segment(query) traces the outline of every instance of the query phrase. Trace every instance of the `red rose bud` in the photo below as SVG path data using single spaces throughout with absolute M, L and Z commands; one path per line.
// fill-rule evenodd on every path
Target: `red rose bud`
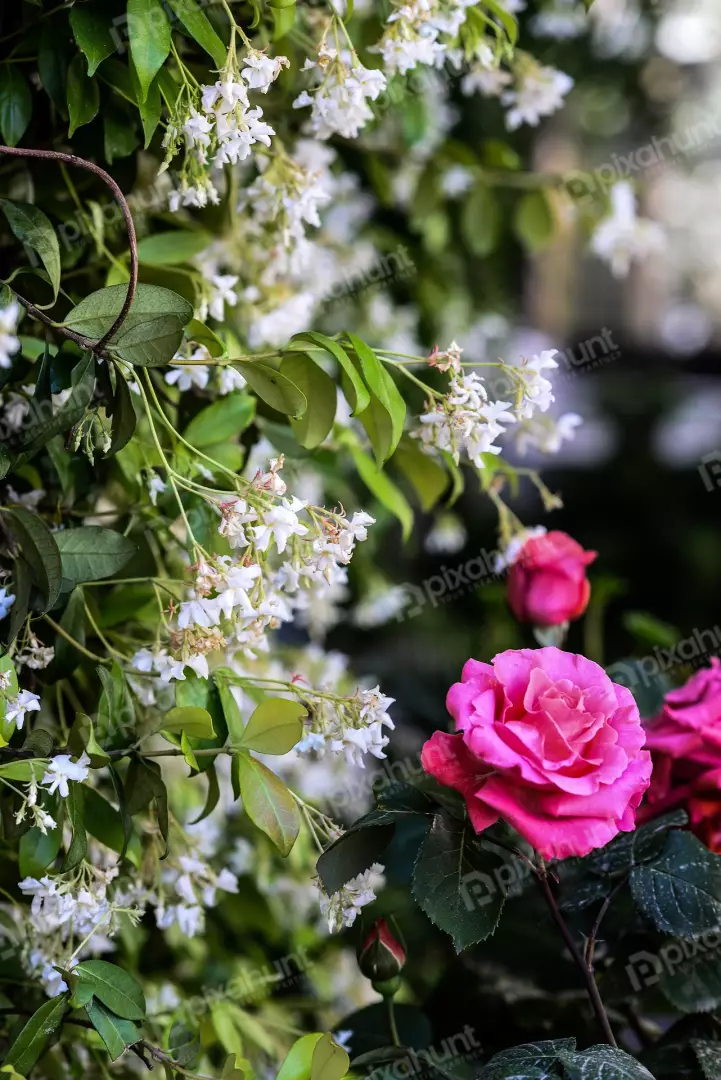
M 584 613 L 590 596 L 590 585 L 586 576 L 586 568 L 596 557 L 596 552 L 586 551 L 571 537 L 561 531 L 539 532 L 529 530 L 530 535 L 510 544 L 506 557 L 508 568 L 508 602 L 518 621 L 534 623 L 539 626 L 556 626 L 578 618 Z
M 396 978 L 405 964 L 406 958 L 405 950 L 391 933 L 385 919 L 378 918 L 357 953 L 358 964 L 363 975 L 374 983 L 386 983 Z

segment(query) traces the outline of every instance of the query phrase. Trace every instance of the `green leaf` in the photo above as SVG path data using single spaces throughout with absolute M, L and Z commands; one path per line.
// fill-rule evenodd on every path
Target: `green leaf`
M 98 526 L 82 526 L 78 528 L 63 530 L 56 534 L 57 544 L 62 562 L 63 587 L 69 588 L 81 583 L 100 580 L 117 575 L 137 551 L 136 544 L 121 533 Z
M 137 289 L 129 314 L 108 347 L 122 359 L 143 366 L 162 366 L 175 355 L 182 341 L 184 327 L 192 317 L 192 306 L 175 292 L 159 286 L 140 284 Z M 122 309 L 127 293 L 127 285 L 119 284 L 92 293 L 79 303 L 68 315 L 64 325 L 90 338 L 101 339 L 110 328 Z
M 91 122 L 98 113 L 100 101 L 98 85 L 95 78 L 89 78 L 86 72 L 86 61 L 83 55 L 78 53 L 71 62 L 68 69 L 66 88 L 69 116 L 70 121 L 68 134 L 71 138 L 78 128 Z
M 172 1025 L 168 1038 L 168 1051 L 173 1060 L 186 1069 L 193 1067 L 200 1052 L 200 1038 L 197 1030 L 191 1030 L 179 1020 Z
M 166 858 L 169 849 L 168 845 L 169 821 L 167 792 L 160 767 L 156 762 L 148 759 L 135 758 L 131 761 L 126 778 L 127 808 L 131 815 L 147 808 L 150 802 L 155 802 L 160 833 L 165 843 L 165 851 L 161 858 Z
M 315 1048 L 323 1037 L 323 1033 L 311 1033 L 303 1036 L 296 1040 L 283 1061 L 275 1080 L 310 1080 L 312 1062 Z
M 70 785 L 68 798 L 64 802 L 72 832 L 72 839 L 61 868 L 61 873 L 65 873 L 76 867 L 86 857 L 88 845 L 85 823 L 85 790 L 82 784 L 76 783 Z
M 684 939 L 692 939 L 721 925 L 721 857 L 713 854 L 692 833 L 675 831 L 670 834 L 662 855 L 656 861 L 634 868 L 630 876 L 631 889 L 636 905 L 645 917 L 660 931 Z
M 189 423 L 183 434 L 185 440 L 195 447 L 203 448 L 239 435 L 252 423 L 255 415 L 256 398 L 241 392 L 233 392 L 223 397 L 200 411 Z
M 252 390 L 273 409 L 297 418 L 303 415 L 308 403 L 305 395 L 288 377 L 279 371 L 261 362 L 237 361 L 233 364 L 241 373 Z
M 60 254 L 58 239 L 51 222 L 41 210 L 29 203 L 0 198 L 0 207 L 3 211 L 10 227 L 17 239 L 37 252 L 48 274 L 53 290 L 53 299 L 57 298 L 61 275 Z
M 225 356 L 227 350 L 222 340 L 207 326 L 202 322 L 196 319 L 192 319 L 187 326 L 185 331 L 185 335 L 188 340 L 204 346 L 208 351 L 211 357 L 215 358 Z
M 23 1076 L 27 1075 L 50 1046 L 61 1027 L 63 1019 L 69 1007 L 69 995 L 64 993 L 45 1002 L 30 1018 L 13 1043 L 4 1060 L 3 1065 L 11 1065 Z
M 110 21 L 107 11 L 102 11 L 102 3 L 92 1 L 81 4 L 77 4 L 72 7 L 69 14 L 70 23 L 76 43 L 88 60 L 88 75 L 92 76 L 101 62 L 115 51 L 117 47 L 110 30 Z
M 379 425 L 374 426 L 378 438 L 372 441 L 378 464 L 382 465 L 394 452 L 402 435 L 406 412 L 406 405 L 389 372 L 370 347 L 354 334 L 348 333 L 348 337 L 360 364 L 363 377 L 374 397 L 388 416 L 390 425 L 382 433 Z
M 94 999 L 85 1006 L 87 1015 L 106 1047 L 112 1061 L 117 1060 L 125 1051 L 127 1047 L 132 1045 L 140 1040 L 140 1031 L 132 1021 L 119 1017 Z
M 19 870 L 21 878 L 30 877 L 41 878 L 50 864 L 54 861 L 60 849 L 62 838 L 62 828 L 60 824 L 57 828 L 44 833 L 37 827 L 33 827 L 20 838 L 19 845 Z
M 551 1080 L 555 1077 L 560 1077 L 560 1072 L 554 1068 L 558 1062 L 560 1053 L 572 1053 L 575 1049 L 575 1039 L 564 1039 L 526 1044 L 502 1052 L 494 1056 L 491 1060 L 476 1076 L 476 1080 Z
M 394 463 L 413 486 L 423 511 L 430 512 L 436 505 L 450 484 L 450 475 L 434 457 L 422 451 L 415 440 L 405 437 L 401 441 L 394 455 Z
M 103 106 L 104 152 L 106 160 L 110 165 L 117 159 L 125 158 L 133 154 L 140 144 L 135 117 L 130 108 L 125 102 L 112 98 Z
M 29 455 L 41 448 L 57 435 L 68 430 L 82 419 L 91 400 L 95 385 L 95 362 L 92 354 L 88 353 L 76 364 L 71 377 L 71 394 L 65 403 L 57 412 L 53 412 L 48 402 L 37 396 L 33 398 L 26 423 L 25 436 L 22 449 Z
M 518 35 L 518 24 L 515 18 L 508 11 L 500 0 L 484 0 L 485 6 L 491 14 L 495 16 L 504 28 L 511 46 L 515 46 Z
M 201 8 L 197 0 L 168 0 L 169 5 L 188 33 L 212 58 L 217 69 L 221 69 L 224 65 L 227 53 L 227 49 Z
M 349 400 L 353 415 L 359 415 L 370 405 L 370 395 L 355 366 L 345 350 L 339 343 L 325 335 L 315 332 L 307 332 L 293 336 L 290 344 L 300 343 L 301 345 L 308 341 L 323 349 L 335 359 L 346 376 L 350 385 L 350 396 L 355 400 Z
M 516 206 L 513 223 L 515 233 L 528 251 L 534 254 L 548 245 L 554 237 L 555 231 L 555 219 L 545 192 L 539 190 L 525 193 L 519 200 Z
M 103 666 L 96 669 L 103 686 L 103 691 L 99 700 L 96 727 L 98 738 L 105 747 L 118 748 L 129 745 L 135 726 L 135 713 L 133 701 L 124 673 L 118 662 L 114 660 L 109 671 Z
M 140 100 L 145 102 L 151 82 L 170 54 L 171 40 L 171 28 L 161 0 L 127 0 L 127 26 L 130 51 L 140 85 Z
M 145 100 L 141 100 L 139 80 L 131 60 L 131 78 L 143 129 L 144 141 L 144 148 L 147 149 L 160 121 L 162 113 L 162 99 L 159 75 L 150 84 Z
M 191 824 L 197 824 L 209 816 L 218 804 L 220 797 L 220 787 L 215 765 L 212 763 L 204 770 L 208 780 L 208 789 L 205 804 L 199 816 L 195 819 L 191 821 Z
M 297 838 L 300 827 L 300 814 L 296 803 L 286 786 L 275 774 L 260 762 L 246 754 L 237 754 L 232 761 L 237 773 L 241 797 L 245 811 L 256 826 L 268 835 L 283 856 L 289 854 Z
M 18 506 L 2 511 L 3 520 L 14 535 L 22 550 L 23 556 L 30 567 L 33 579 L 41 595 L 41 610 L 46 611 L 53 607 L 59 594 L 62 581 L 61 562 L 59 549 L 56 539 L 59 534 L 53 534 L 38 515 L 23 507 Z
M 502 215 L 498 200 L 493 190 L 482 183 L 478 183 L 473 188 L 464 202 L 461 214 L 461 229 L 468 248 L 472 254 L 480 258 L 485 258 L 495 251 L 499 240 L 502 223 Z
M 290 423 L 300 445 L 306 448 L 311 449 L 321 444 L 331 431 L 335 417 L 337 402 L 336 385 L 323 369 L 308 356 L 302 353 L 289 353 L 284 356 L 280 368 L 281 373 L 288 377 L 303 393 L 308 403 L 308 407 L 300 419 L 291 419 Z
M 358 448 L 351 446 L 351 454 L 360 478 L 373 495 L 389 510 L 398 518 L 402 525 L 403 539 L 407 540 L 412 532 L 414 517 L 412 509 L 405 497 L 398 487 L 385 473 L 380 470 L 366 453 Z
M 0 765 L 0 777 L 10 780 L 16 780 L 24 782 L 29 782 L 34 778 L 39 781 L 46 771 L 47 763 L 38 759 L 32 759 L 10 762 Z
M 38 70 L 42 84 L 52 103 L 64 119 L 68 118 L 66 93 L 67 73 L 70 61 L 70 50 L 58 30 L 58 24 L 56 20 L 45 18 L 41 24 L 38 54 Z
M 94 997 L 118 1016 L 130 1020 L 144 1020 L 146 1011 L 145 997 L 140 983 L 128 972 L 116 965 L 102 960 L 91 959 L 80 961 L 73 970 L 73 974 L 80 980 L 91 985 Z
M 120 371 L 116 369 L 116 385 L 112 408 L 112 437 L 111 444 L 106 456 L 111 457 L 120 451 L 131 439 L 136 429 L 137 417 L 131 392 L 125 377 Z
M 204 709 L 192 706 L 174 707 L 163 717 L 162 726 L 163 731 L 183 733 L 189 736 L 200 738 L 213 738 L 215 734 L 211 714 Z
M 633 959 L 627 971 L 636 973 L 637 983 L 648 986 L 657 985 L 663 995 L 677 1011 L 689 1014 L 716 1012 L 721 1004 L 721 971 L 719 967 L 717 945 L 689 943 L 668 939 L 656 955 L 643 952 Z M 718 934 L 717 930 L 712 932 L 714 941 Z M 633 961 L 639 965 L 637 969 Z
M 278 6 L 270 4 L 274 27 L 273 32 L 273 40 L 277 42 L 290 33 L 293 28 L 295 22 L 296 6 L 295 0 L 291 0 L 287 6 L 280 8 Z
M 350 1063 L 349 1057 L 345 1050 L 337 1044 L 329 1033 L 324 1033 L 314 1046 L 311 1063 L 311 1080 L 342 1080 L 348 1071 Z
M 288 753 L 302 737 L 303 729 L 303 718 L 308 715 L 306 709 L 296 701 L 282 698 L 271 698 L 260 703 L 251 716 L 245 728 L 239 745 L 245 749 L 265 754 L 280 755 Z
M 142 860 L 142 849 L 139 837 L 132 827 L 127 838 L 122 814 L 117 810 L 102 796 L 92 788 L 86 788 L 86 826 L 89 833 L 116 853 L 125 853 L 128 859 L 137 869 L 140 865 Z
M 692 1046 L 697 1059 L 701 1067 L 705 1080 L 721 1080 L 721 1044 L 714 1042 L 697 1039 L 692 1040 Z
M 435 815 L 430 831 L 419 852 L 414 871 L 412 892 L 419 905 L 435 925 L 450 935 L 458 952 L 472 944 L 486 939 L 496 930 L 504 904 L 505 892 L 494 876 L 504 862 L 497 853 L 483 849 L 469 824 L 442 811 Z
M 144 238 L 138 244 L 138 261 L 158 265 L 178 265 L 189 261 L 209 246 L 214 238 L 208 233 L 201 230 L 194 231 L 177 229 L 158 233 Z
M 622 1051 L 605 1045 L 598 1045 L 580 1053 L 570 1051 L 561 1053 L 559 1057 L 563 1067 L 564 1080 L 628 1080 L 654 1080 L 652 1074 L 634 1058 Z
M 0 134 L 7 145 L 13 147 L 17 145 L 26 131 L 32 115 L 32 98 L 28 83 L 16 64 L 2 64 L 0 68 Z

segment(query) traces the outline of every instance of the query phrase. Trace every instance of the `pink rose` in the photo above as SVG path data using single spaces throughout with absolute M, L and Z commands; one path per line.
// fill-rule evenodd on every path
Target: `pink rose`
M 653 780 L 641 816 L 646 819 L 680 806 L 688 811 L 692 830 L 711 850 L 721 853 L 721 660 L 712 656 L 710 667 L 699 670 L 684 686 L 667 693 L 660 715 L 647 724 L 647 745 L 653 755 L 654 765 Z
M 612 682 L 601 667 L 584 657 L 549 647 L 536 650 L 509 650 L 496 656 L 491 665 L 470 659 L 463 668 L 462 681 L 451 686 L 446 703 L 460 733 L 436 732 L 423 748 L 422 761 L 425 771 L 463 794 L 472 825 L 479 834 L 502 817 L 547 859 L 581 856 L 608 843 L 619 832 L 635 828 L 635 811 L 651 778 L 651 755 L 644 749 L 645 735 L 634 698 L 626 688 Z
M 586 551 L 568 535 L 558 530 L 538 535 L 531 535 L 514 556 L 508 571 L 508 598 L 511 609 L 519 621 L 531 622 L 541 626 L 554 626 L 577 618 L 585 611 L 590 595 L 590 584 L 586 576 L 586 567 L 598 557 L 596 552 Z

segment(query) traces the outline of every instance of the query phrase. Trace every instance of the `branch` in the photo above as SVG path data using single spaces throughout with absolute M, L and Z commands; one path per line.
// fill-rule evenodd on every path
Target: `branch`
M 541 865 L 536 870 L 536 876 L 554 920 L 574 961 L 583 975 L 589 997 L 595 1014 L 604 1035 L 605 1041 L 615 1048 L 617 1044 L 591 968 L 584 960 L 562 915 L 555 898 L 548 880 L 548 874 L 545 865 L 541 859 Z
M 82 346 L 90 349 L 95 353 L 101 353 L 122 326 L 130 310 L 136 292 L 138 275 L 138 257 L 136 233 L 131 213 L 127 202 L 119 186 L 109 173 L 93 163 L 77 156 L 52 150 L 29 149 L 0 145 L 0 153 L 21 157 L 30 157 L 58 161 L 87 170 L 98 176 L 110 189 L 120 209 L 126 225 L 130 254 L 130 275 L 127 292 L 121 311 L 108 331 L 99 341 L 95 342 L 71 330 L 58 326 L 43 312 L 21 297 L 17 297 L 19 301 L 32 316 L 56 330 L 64 336 Z

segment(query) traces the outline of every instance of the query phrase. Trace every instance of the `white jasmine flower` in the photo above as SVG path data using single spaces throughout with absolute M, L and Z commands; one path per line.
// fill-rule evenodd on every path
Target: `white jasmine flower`
M 7 587 L 0 587 L 0 620 L 6 618 L 8 615 L 16 598 L 14 594 L 9 593 Z
M 282 503 L 264 512 L 261 525 L 252 528 L 256 546 L 260 552 L 268 550 L 269 544 L 274 541 L 279 553 L 283 553 L 291 536 L 296 535 L 302 538 L 308 534 L 308 528 L 299 522 L 296 512 L 304 507 L 304 503 L 295 499 L 283 499 Z
M 376 899 L 376 890 L 384 884 L 383 874 L 385 867 L 375 862 L 368 870 L 347 882 L 342 889 L 329 897 L 321 890 L 320 901 L 321 912 L 327 919 L 330 932 L 338 932 L 344 928 L 352 926 L 361 910 Z
M 23 728 L 26 713 L 36 711 L 40 711 L 40 696 L 26 690 L 20 690 L 15 701 L 9 701 L 6 716 L 6 721 L 10 722 L 14 721 L 18 730 Z
M 564 98 L 572 89 L 574 82 L 570 76 L 547 66 L 535 65 L 524 69 L 516 74 L 515 89 L 504 92 L 501 99 L 503 104 L 512 106 L 506 117 L 506 124 L 509 130 L 515 130 L 524 124 L 537 126 L 541 118 L 552 114 L 562 107 Z
M 224 365 L 218 371 L 218 389 L 220 394 L 224 396 L 234 391 L 244 389 L 246 385 L 246 381 L 242 374 L 235 368 L 229 365 Z
M 0 308 L 0 369 L 6 369 L 11 367 L 14 354 L 20 349 L 21 342 L 16 333 L 20 314 L 20 308 L 18 302 L 14 300 L 9 304 Z
M 225 313 L 225 304 L 234 307 L 238 302 L 238 294 L 233 290 L 239 279 L 237 275 L 225 275 L 215 274 L 210 276 L 210 281 L 213 290 L 212 297 L 209 303 L 209 314 L 218 321 L 223 321 Z
M 599 223 L 591 238 L 590 247 L 594 254 L 608 263 L 614 276 L 618 278 L 627 277 L 633 259 L 643 259 L 665 249 L 665 235 L 661 226 L 651 220 L 637 217 L 635 192 L 629 181 L 622 181 L 613 185 L 610 192 L 611 213 Z
M 58 755 L 52 758 L 41 783 L 51 795 L 58 791 L 62 798 L 67 798 L 69 794 L 69 781 L 82 782 L 87 778 L 90 759 L 84 751 L 79 759 L 73 763 L 71 755 Z
M 201 389 L 207 388 L 210 374 L 209 368 L 203 365 L 194 364 L 186 367 L 175 367 L 166 373 L 165 380 L 169 385 L 177 385 L 179 390 L 186 391 L 195 386 Z M 176 357 L 175 358 L 183 361 L 184 357 Z
M 154 472 L 149 475 L 147 479 L 147 487 L 150 499 L 153 506 L 157 505 L 157 500 L 158 496 L 164 493 L 166 489 L 166 483 Z
M 270 86 L 278 77 L 282 68 L 291 66 L 289 61 L 285 56 L 269 57 L 260 51 L 252 50 L 243 58 L 244 68 L 240 75 L 248 84 L 249 88 L 258 90 L 266 94 Z
M 515 432 L 516 444 L 519 454 L 524 457 L 529 448 L 536 448 L 546 454 L 554 454 L 559 452 L 563 442 L 572 440 L 575 436 L 576 428 L 583 423 L 582 417 L 573 413 L 566 413 L 555 420 L 549 417 L 535 417 L 520 424 Z

